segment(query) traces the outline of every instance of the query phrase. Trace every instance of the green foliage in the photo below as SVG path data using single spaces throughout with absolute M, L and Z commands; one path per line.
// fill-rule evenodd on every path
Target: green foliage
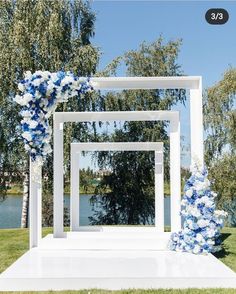
M 80 170 L 80 185 L 83 189 L 86 194 L 88 193 L 88 189 L 92 186 L 92 183 L 95 177 L 95 174 L 93 170 L 88 167 L 87 169 L 83 168 L 84 169 Z
M 95 217 L 91 218 L 92 223 L 119 224 L 146 224 L 153 221 L 154 211 L 154 155 L 149 152 L 141 152 L 137 155 L 133 152 L 127 152 L 123 153 L 119 152 L 111 153 L 100 152 L 98 156 L 98 161 L 100 168 L 108 168 L 113 172 L 104 178 L 97 190 L 100 197 L 92 197 L 94 205 L 99 201 L 103 208 L 103 212 L 95 211 Z M 181 42 L 178 40 L 165 43 L 161 37 L 151 44 L 142 43 L 137 51 L 132 50 L 117 58 L 104 70 L 105 74 L 115 74 L 118 66 L 123 63 L 126 67 L 128 76 L 162 76 L 181 75 L 182 73 L 177 62 L 177 58 Z M 117 111 L 169 110 L 175 104 L 179 102 L 184 103 L 186 97 L 184 90 L 170 90 L 126 90 L 119 92 L 108 92 L 103 95 L 104 99 L 104 110 Z M 167 155 L 169 151 L 168 133 L 167 128 L 169 123 L 165 121 L 145 121 L 143 122 L 125 122 L 119 125 L 117 121 L 114 125 L 115 130 L 113 135 L 103 134 L 99 140 L 112 141 L 128 142 L 143 141 L 162 141 Z M 168 155 L 166 161 L 166 168 L 168 165 Z M 164 176 L 168 179 L 168 171 Z M 107 189 L 112 191 L 106 193 Z
M 213 181 L 213 190 L 218 193 L 218 206 L 224 208 L 229 212 L 231 221 L 236 218 L 235 212 L 231 208 L 236 199 L 236 180 L 235 176 L 236 164 L 236 107 L 235 109 L 236 101 L 236 68 L 229 68 L 224 74 L 223 79 L 208 89 L 207 89 L 204 101 L 204 125 L 207 136 L 205 142 L 205 150 L 206 148 L 205 156 L 206 162 L 209 167 L 209 176 Z
M 154 167 L 154 160 L 152 152 L 115 152 L 109 157 L 110 165 L 112 168 L 112 172 L 109 176 L 104 176 L 95 193 L 101 196 L 94 195 L 91 200 L 96 203 L 99 201 L 103 208 L 102 210 L 98 210 L 91 219 L 93 224 L 127 224 L 131 225 L 144 224 L 151 224 L 154 217 Z M 107 192 L 108 188 L 112 192 Z
M 91 10 L 88 2 L 80 0 L 71 1 L 67 0 L 57 0 L 53 1 L 45 0 L 36 1 L 26 0 L 19 0 L 17 1 L 0 1 L 0 105 L 0 152 L 1 188 L 6 191 L 8 182 L 16 181 L 13 174 L 17 177 L 17 181 L 22 181 L 22 173 L 28 171 L 28 160 L 26 154 L 23 149 L 22 141 L 19 135 L 20 118 L 18 114 L 19 110 L 18 106 L 12 103 L 12 97 L 17 91 L 17 82 L 23 78 L 23 73 L 28 70 L 34 71 L 39 70 L 48 70 L 52 72 L 62 70 L 72 70 L 75 74 L 87 76 L 95 73 L 98 62 L 99 56 L 98 50 L 90 44 L 90 39 L 94 34 L 94 29 L 95 15 Z M 68 102 L 58 107 L 57 111 L 84 110 L 91 110 L 94 99 L 87 94 L 82 103 L 76 97 Z M 81 138 L 83 133 L 87 133 L 88 127 L 86 124 L 73 130 L 73 125 L 69 124 L 66 126 L 67 140 L 71 141 L 71 137 L 76 133 L 76 138 Z M 52 186 L 52 158 L 49 158 L 44 169 L 47 172 L 44 174 L 49 180 L 48 188 L 51 192 Z M 69 158 L 68 146 L 66 149 L 66 158 Z
M 9 187 L 11 183 L 18 183 L 22 177 L 25 170 L 26 162 L 25 153 L 23 149 L 22 139 L 20 137 L 17 132 L 19 120 L 17 119 L 18 115 L 18 107 L 12 107 L 9 97 L 0 104 L 0 198 L 4 198 Z
M 236 99 L 236 68 L 231 68 L 225 72 L 222 80 L 217 83 L 213 86 L 207 89 L 204 101 L 204 124 L 207 135 L 207 138 L 205 142 L 206 152 L 206 160 L 209 165 L 212 161 L 216 160 L 221 157 L 222 153 L 226 151 L 229 153 L 236 153 L 236 111 L 235 107 Z

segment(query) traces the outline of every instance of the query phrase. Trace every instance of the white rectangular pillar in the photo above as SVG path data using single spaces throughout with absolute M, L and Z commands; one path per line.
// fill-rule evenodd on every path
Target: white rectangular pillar
M 175 119 L 170 121 L 170 177 L 171 211 L 171 231 L 174 232 L 181 230 L 181 218 L 180 214 L 181 206 L 181 187 L 180 164 L 180 130 L 179 113 L 177 113 Z
M 203 124 L 202 103 L 202 81 L 200 77 L 199 82 L 199 87 L 196 89 L 190 89 L 190 106 L 191 138 L 191 164 L 192 164 L 197 161 L 202 167 L 204 163 L 204 156 L 203 135 Z
M 63 123 L 58 120 L 56 114 L 54 114 L 54 123 L 53 127 L 54 133 L 54 176 L 53 183 L 54 181 L 53 207 L 53 215 L 54 213 L 53 222 L 54 229 L 53 233 L 55 238 L 59 238 L 64 237 L 64 176 L 63 161 L 64 163 L 63 156 Z
M 79 162 L 80 151 L 79 150 L 75 150 L 77 145 L 71 144 L 71 183 L 70 208 L 70 223 L 71 231 L 75 231 L 79 230 L 79 218 L 80 200 L 79 193 L 80 193 L 79 189 L 80 185 Z
M 155 226 L 159 232 L 164 232 L 164 175 L 163 154 L 163 149 L 162 152 L 159 152 L 155 151 Z
M 30 187 L 29 208 L 29 226 L 30 244 L 30 248 L 37 247 L 40 239 L 42 238 L 42 166 L 39 165 L 30 158 Z

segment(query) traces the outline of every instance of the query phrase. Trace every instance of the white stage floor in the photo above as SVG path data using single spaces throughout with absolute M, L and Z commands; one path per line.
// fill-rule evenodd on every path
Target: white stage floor
M 34 248 L 27 252 L 5 271 L 0 276 L 0 291 L 27 290 L 74 290 L 94 288 L 112 289 L 110 290 L 133 288 L 188 288 L 195 287 L 200 288 L 215 287 L 236 288 L 236 274 L 212 255 L 203 256 L 169 251 L 137 250 L 76 250 L 60 249 L 54 250 Z

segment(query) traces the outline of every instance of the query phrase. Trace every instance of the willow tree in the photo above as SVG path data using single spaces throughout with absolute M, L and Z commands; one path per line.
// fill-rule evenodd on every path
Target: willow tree
M 72 1 L 68 0 L 57 0 L 53 1 L 45 0 L 27 0 L 7 1 L 0 1 L 0 105 L 1 109 L 0 115 L 1 119 L 0 132 L 1 140 L 0 151 L 1 155 L 0 164 L 1 174 L 5 177 L 2 181 L 5 191 L 9 180 L 9 175 L 18 175 L 18 180 L 24 180 L 27 185 L 28 165 L 28 160 L 27 156 L 23 150 L 22 144 L 19 138 L 19 133 L 17 127 L 20 121 L 18 114 L 19 108 L 12 103 L 12 97 L 17 90 L 17 81 L 22 80 L 24 71 L 48 70 L 52 72 L 60 70 L 72 70 L 75 74 L 87 76 L 95 73 L 98 62 L 99 53 L 97 49 L 91 45 L 90 40 L 94 33 L 95 14 L 92 12 L 88 2 L 77 0 Z M 82 108 L 85 110 L 90 110 L 93 97 L 87 96 L 81 105 L 76 97 L 66 104 L 57 109 L 59 111 L 72 109 L 77 110 Z M 26 185 L 22 212 L 22 226 L 25 227 L 27 223 L 28 189 Z M 49 183 L 52 182 L 51 158 L 48 159 L 44 173 L 49 179 Z M 71 125 L 67 125 L 68 133 L 73 135 Z M 45 187 L 50 188 L 50 183 Z
M 97 192 L 100 197 L 93 196 L 92 200 L 94 204 L 94 215 L 91 219 L 92 224 L 147 224 L 153 222 L 154 214 L 154 154 L 150 152 L 118 152 L 110 153 L 100 152 L 98 159 L 99 167 L 111 169 L 111 174 L 105 177 L 97 188 Z M 177 60 L 181 42 L 180 40 L 165 42 L 161 37 L 151 44 L 145 43 L 141 44 L 138 50 L 129 51 L 122 56 L 117 58 L 104 70 L 104 74 L 116 74 L 117 68 L 120 64 L 126 67 L 127 76 L 178 76 L 183 74 Z M 179 102 L 184 103 L 186 96 L 184 90 L 127 90 L 120 92 L 109 92 L 104 95 L 105 106 L 105 110 L 129 111 L 162 110 L 169 110 L 175 104 Z M 125 122 L 120 125 L 115 125 L 115 130 L 112 135 L 106 134 L 101 139 L 124 142 L 147 141 L 160 141 L 164 142 L 165 154 L 169 154 L 168 121 L 144 121 L 142 122 Z M 103 209 L 96 210 L 97 201 Z M 166 179 L 168 178 L 168 173 L 165 173 Z M 168 158 L 166 162 L 168 164 Z
M 211 87 L 206 90 L 204 102 L 204 124 L 206 133 L 205 148 L 206 152 L 205 155 L 206 163 L 208 164 L 210 176 L 214 180 L 213 185 L 213 189 L 218 192 L 218 205 L 228 210 L 234 220 L 231 222 L 236 224 L 236 214 L 234 210 L 234 216 L 231 208 L 236 205 L 236 181 L 235 177 L 236 163 L 236 88 L 236 68 L 229 68 L 224 74 L 221 80 Z

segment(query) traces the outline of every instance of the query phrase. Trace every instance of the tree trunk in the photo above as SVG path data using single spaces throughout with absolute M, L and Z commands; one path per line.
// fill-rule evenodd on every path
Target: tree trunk
M 28 221 L 29 203 L 29 173 L 27 170 L 24 174 L 23 189 L 23 194 L 22 207 L 21 224 L 21 228 L 27 228 L 28 226 Z

